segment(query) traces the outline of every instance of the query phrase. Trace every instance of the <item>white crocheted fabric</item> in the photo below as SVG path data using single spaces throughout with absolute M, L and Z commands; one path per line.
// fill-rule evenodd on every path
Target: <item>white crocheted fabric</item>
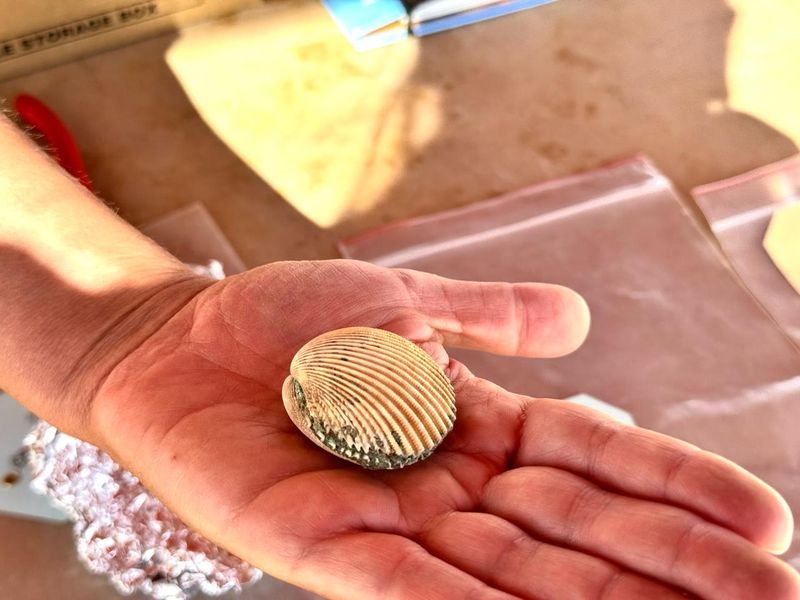
M 183 600 L 198 592 L 210 595 L 219 595 L 260 579 L 262 573 L 190 529 L 157 499 L 148 492 L 134 475 L 122 468 L 98 448 L 61 432 L 45 422 L 40 422 L 25 440 L 33 473 L 32 489 L 47 496 L 73 520 L 78 554 L 91 571 L 107 575 L 121 593 L 142 592 L 160 600 Z
M 121 467 L 97 447 L 63 433 L 41 420 L 25 440 L 33 476 L 31 487 L 36 492 L 49 496 L 54 505 L 62 509 L 73 521 L 78 555 L 91 571 L 107 575 L 116 589 L 125 594 L 142 592 L 158 600 L 183 600 L 199 592 L 209 595 L 219 595 L 259 580 L 262 572 L 222 549 L 189 528 L 166 507 L 146 490 L 135 476 Z M 218 279 L 225 277 L 219 261 L 211 261 L 208 266 L 188 265 L 194 272 Z

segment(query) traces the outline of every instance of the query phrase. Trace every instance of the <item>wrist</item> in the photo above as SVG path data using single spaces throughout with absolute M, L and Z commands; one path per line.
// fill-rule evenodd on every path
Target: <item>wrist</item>
M 101 439 L 91 417 L 95 395 L 111 371 L 214 281 L 197 275 L 173 259 L 169 261 L 140 263 L 131 269 L 129 276 L 100 291 L 89 293 L 39 278 L 38 284 L 44 291 L 40 299 L 8 326 L 9 336 L 0 342 L 14 353 L 14 360 L 2 360 L 2 387 L 39 416 L 67 433 L 94 443 Z
M 62 429 L 73 429 L 72 434 L 99 445 L 108 433 L 99 430 L 98 424 L 93 417 L 93 406 L 98 392 L 115 368 L 179 313 L 189 305 L 197 295 L 215 282 L 210 279 L 196 275 L 187 269 L 182 271 L 177 270 L 143 288 L 123 291 L 104 300 L 102 325 L 95 334 L 85 339 L 86 344 L 77 361 L 75 367 L 62 384 L 67 402 L 72 412 L 72 418 L 60 425 Z

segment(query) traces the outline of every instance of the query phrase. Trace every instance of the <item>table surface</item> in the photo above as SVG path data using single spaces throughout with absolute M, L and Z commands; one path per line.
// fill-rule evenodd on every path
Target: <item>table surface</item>
M 424 39 L 412 78 L 440 89 L 444 105 L 443 119 L 437 135 L 371 211 L 355 214 L 327 229 L 320 229 L 302 216 L 228 150 L 201 119 L 163 60 L 174 35 L 163 36 L 1 83 L 0 98 L 24 92 L 39 96 L 58 112 L 79 140 L 89 171 L 101 196 L 136 226 L 193 202 L 202 201 L 248 267 L 276 260 L 336 257 L 334 240 L 386 222 L 467 204 L 536 182 L 585 170 L 640 152 L 647 153 L 681 190 L 743 172 L 798 152 L 789 136 L 729 106 L 726 79 L 731 77 L 728 51 L 736 14 L 721 0 L 609 0 L 601 4 L 562 0 L 548 8 L 550 21 L 543 36 L 525 35 L 532 28 L 543 30 L 536 9 Z M 83 599 L 116 597 L 102 577 L 89 575 L 76 559 L 69 527 L 0 516 L 0 590 L 13 590 L 15 600 L 49 599 L 53 592 Z M 257 586 L 243 598 L 271 597 Z M 524 114 L 508 109 L 506 101 L 530 108 Z

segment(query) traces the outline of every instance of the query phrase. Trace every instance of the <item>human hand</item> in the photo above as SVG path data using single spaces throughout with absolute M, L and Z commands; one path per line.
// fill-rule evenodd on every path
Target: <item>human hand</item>
M 273 575 L 331 598 L 461 599 L 466 598 L 674 598 L 684 590 L 703 598 L 799 598 L 800 577 L 787 565 L 764 550 L 784 550 L 793 527 L 787 506 L 773 490 L 730 462 L 663 435 L 619 424 L 599 413 L 560 401 L 517 396 L 471 374 L 465 366 L 449 359 L 443 346 L 464 346 L 502 354 L 547 357 L 568 353 L 581 343 L 588 327 L 588 312 L 578 296 L 562 287 L 536 284 L 480 284 L 454 281 L 412 271 L 390 270 L 353 261 L 271 264 L 207 286 L 104 376 L 89 413 L 94 440 L 134 473 L 186 522 L 212 540 Z M 325 453 L 294 429 L 279 394 L 293 353 L 308 340 L 325 331 L 352 325 L 382 327 L 420 343 L 446 370 L 456 389 L 458 416 L 454 429 L 431 458 L 399 471 L 368 471 Z

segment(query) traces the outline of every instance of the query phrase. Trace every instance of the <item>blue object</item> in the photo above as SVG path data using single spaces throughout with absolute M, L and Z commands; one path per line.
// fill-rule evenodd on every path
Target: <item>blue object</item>
M 446 16 L 440 18 L 411 25 L 411 31 L 416 36 L 423 36 L 494 18 L 556 1 L 554 0 L 510 0 L 479 8 Z
M 399 41 L 408 37 L 408 28 L 409 18 L 405 7 L 400 0 L 322 0 L 323 4 L 333 18 L 339 28 L 357 50 L 364 50 L 387 45 Z

